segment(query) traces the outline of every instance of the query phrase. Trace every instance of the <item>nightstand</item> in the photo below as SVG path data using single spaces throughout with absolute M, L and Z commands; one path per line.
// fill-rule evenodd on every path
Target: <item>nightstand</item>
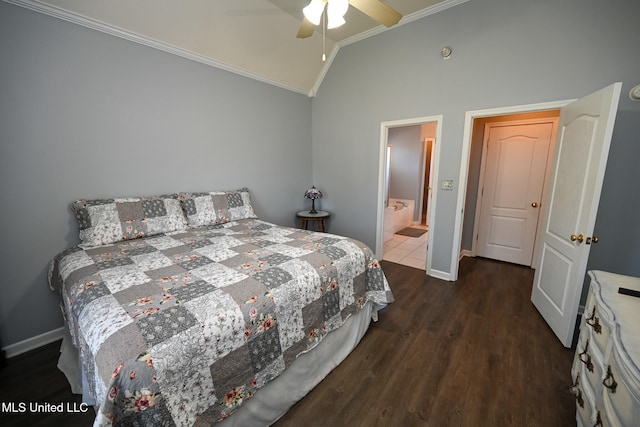
M 330 217 L 330 213 L 326 211 L 317 211 L 317 213 L 311 213 L 307 210 L 305 210 L 296 212 L 296 217 L 301 219 L 301 229 L 308 230 L 310 220 L 316 223 L 316 229 L 321 232 L 325 232 L 325 227 L 324 220 Z

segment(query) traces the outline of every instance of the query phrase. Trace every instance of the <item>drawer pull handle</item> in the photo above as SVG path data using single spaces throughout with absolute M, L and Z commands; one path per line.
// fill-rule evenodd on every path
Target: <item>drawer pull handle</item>
M 597 417 L 596 422 L 593 427 L 603 427 L 603 425 L 601 417 L 600 411 L 597 412 Z
M 594 306 L 590 317 L 586 319 L 586 323 L 592 327 L 597 334 L 601 333 L 601 326 L 599 322 L 599 318 L 595 315 L 596 307 Z
M 587 353 L 588 349 L 589 341 L 588 339 L 586 342 L 585 348 L 583 352 L 579 353 L 579 358 L 581 362 L 585 364 L 589 372 L 593 372 L 593 368 L 594 370 L 593 364 L 591 360 L 591 356 Z
M 616 393 L 617 384 L 611 370 L 611 365 L 608 365 L 607 374 L 602 383 L 606 388 L 610 389 L 612 393 Z
M 570 392 L 575 395 L 576 401 L 579 406 L 583 408 L 584 408 L 584 399 L 583 399 L 581 390 L 579 387 L 579 383 L 580 373 L 578 372 L 577 376 L 575 381 L 570 388 Z

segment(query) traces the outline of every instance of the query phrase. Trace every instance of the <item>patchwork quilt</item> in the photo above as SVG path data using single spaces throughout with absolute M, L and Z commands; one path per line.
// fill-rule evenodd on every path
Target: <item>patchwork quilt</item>
M 222 224 L 184 230 L 87 248 L 74 247 L 58 254 L 52 262 L 49 273 L 50 287 L 61 294 L 63 311 L 75 345 L 79 350 L 89 388 L 99 406 L 95 425 L 212 425 L 228 417 L 261 387 L 277 377 L 298 355 L 311 349 L 327 334 L 338 327 L 368 301 L 381 306 L 393 302 L 393 296 L 383 272 L 368 247 L 360 242 L 341 236 L 282 227 L 257 219 L 243 219 Z

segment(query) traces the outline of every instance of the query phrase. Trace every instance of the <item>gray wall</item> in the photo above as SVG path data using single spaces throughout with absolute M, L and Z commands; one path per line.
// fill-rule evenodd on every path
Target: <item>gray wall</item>
M 598 212 L 593 234 L 600 238 L 598 245 L 592 245 L 587 269 L 603 270 L 628 275 L 640 277 L 640 188 L 640 168 L 637 164 L 640 160 L 640 112 L 620 109 L 617 115 Z M 640 70 L 636 69 L 638 78 L 640 84 Z
M 637 167 L 640 101 L 633 103 L 627 96 L 629 89 L 640 82 L 640 57 L 638 53 L 640 3 L 634 0 L 605 2 L 597 0 L 543 0 L 532 2 L 505 0 L 474 0 L 342 48 L 333 63 L 313 104 L 313 146 L 314 182 L 333 195 L 322 207 L 334 212 L 331 231 L 350 235 L 374 247 L 376 234 L 378 160 L 381 122 L 443 114 L 438 181 L 434 185 L 437 196 L 437 208 L 431 229 L 433 234 L 433 269 L 450 272 L 457 196 L 465 184 L 458 183 L 465 111 L 579 98 L 617 81 L 623 81 L 623 95 L 619 107 L 619 115 L 612 143 L 612 162 L 621 162 L 608 168 L 599 218 L 609 218 L 601 247 L 593 250 L 593 257 L 601 257 L 600 266 L 618 267 L 616 259 L 622 253 L 637 257 L 640 240 L 634 235 L 618 238 L 622 232 L 638 233 L 637 207 L 638 193 L 627 179 L 638 181 Z M 454 179 L 454 191 L 439 191 L 439 183 L 445 179 Z M 450 45 L 454 51 L 450 60 L 441 60 L 440 49 Z M 615 242 L 616 250 L 607 253 L 602 249 L 606 240 Z M 629 217 L 619 217 L 621 211 L 629 212 Z
M 251 190 L 254 207 L 259 217 L 285 225 L 294 225 L 294 212 L 304 206 L 303 192 L 311 185 L 311 102 L 310 98 L 17 7 L 0 1 L 0 189 L 3 196 L 0 255 L 0 339 L 5 346 L 63 326 L 56 296 L 47 287 L 46 274 L 49 260 L 61 250 L 78 242 L 77 226 L 68 206 L 76 198 L 158 195 L 172 192 L 234 189 L 245 186 Z
M 391 167 L 389 193 L 390 198 L 414 200 L 414 220 L 418 220 L 420 188 L 423 177 L 421 173 L 422 156 L 425 156 L 422 151 L 421 132 L 421 125 L 416 125 L 393 128 L 389 129 L 388 138 L 388 144 L 392 145 L 391 154 Z
M 77 241 L 77 228 L 68 207 L 72 199 L 250 187 L 257 214 L 274 222 L 293 226 L 292 212 L 304 205 L 303 192 L 312 182 L 323 190 L 322 208 L 332 211 L 331 232 L 341 233 L 375 246 L 380 122 L 443 114 L 439 179 L 455 179 L 454 192 L 439 192 L 434 225 L 433 268 L 449 271 L 462 142 L 465 111 L 471 110 L 577 98 L 620 80 L 624 84 L 596 228 L 602 242 L 592 250 L 589 267 L 639 275 L 640 223 L 637 219 L 640 146 L 640 103 L 632 103 L 625 95 L 640 79 L 640 60 L 638 53 L 640 3 L 634 0 L 606 2 L 591 0 L 517 2 L 506 0 L 473 0 L 450 9 L 341 49 L 314 100 L 174 56 L 0 2 L 0 187 L 4 196 L 1 226 L 0 336 L 4 346 L 62 326 L 56 296 L 46 288 L 46 266 L 54 254 Z M 451 59 L 442 61 L 439 51 L 446 44 L 454 49 Z

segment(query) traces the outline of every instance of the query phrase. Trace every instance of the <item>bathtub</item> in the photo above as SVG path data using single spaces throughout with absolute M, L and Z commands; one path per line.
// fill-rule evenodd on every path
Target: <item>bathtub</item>
M 389 206 L 385 208 L 384 217 L 384 240 L 385 242 L 392 239 L 394 234 L 404 228 L 412 225 L 414 216 L 415 204 L 415 200 L 401 199 L 395 199 L 389 198 Z

